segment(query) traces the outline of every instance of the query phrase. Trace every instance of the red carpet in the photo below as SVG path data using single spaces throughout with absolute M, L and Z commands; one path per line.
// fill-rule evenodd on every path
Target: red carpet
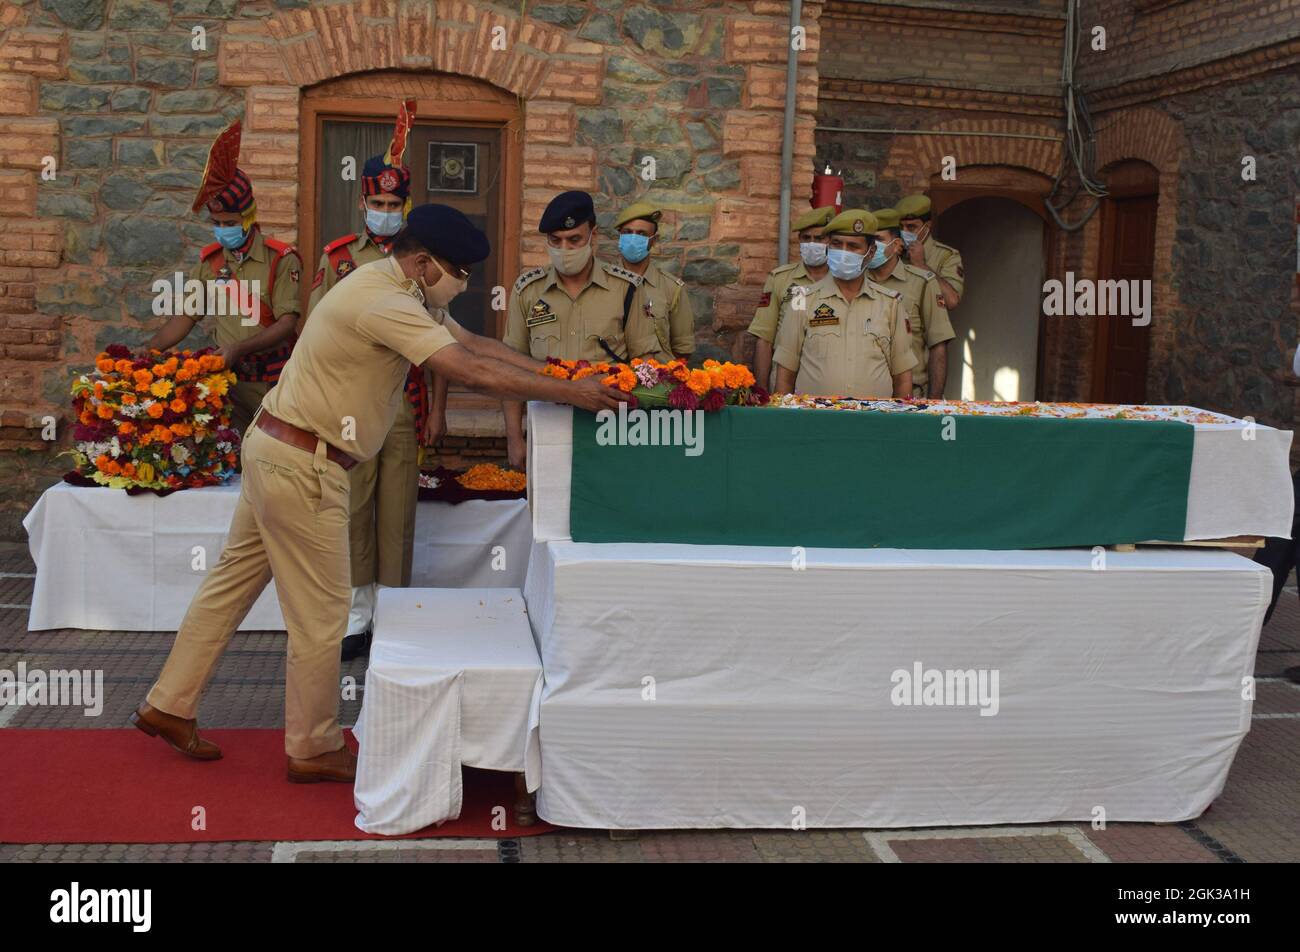
M 353 786 L 339 783 L 295 784 L 286 781 L 283 730 L 266 729 L 207 730 L 204 735 L 222 747 L 224 758 L 214 762 L 191 761 L 135 729 L 3 729 L 0 738 L 0 843 L 168 843 L 214 841 L 272 841 L 392 839 L 363 833 L 354 826 Z M 551 831 L 545 822 L 524 829 L 513 824 L 514 783 L 511 774 L 465 769 L 463 808 L 459 818 L 406 836 L 507 838 Z M 506 807 L 507 829 L 492 830 L 493 807 Z M 200 805 L 206 810 L 206 830 L 192 830 L 193 809 Z

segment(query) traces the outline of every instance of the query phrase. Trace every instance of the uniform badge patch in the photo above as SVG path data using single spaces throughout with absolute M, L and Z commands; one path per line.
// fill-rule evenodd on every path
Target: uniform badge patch
M 221 283 L 230 280 L 232 277 L 232 271 L 228 265 L 224 265 L 216 272 L 216 279 L 218 283 Z
M 575 219 L 571 216 L 565 218 L 563 224 L 566 229 L 570 229 L 576 227 L 576 223 Z
M 556 321 L 558 320 L 558 315 L 551 311 L 548 304 L 543 301 L 539 301 L 531 306 L 530 312 L 526 319 L 526 326 L 530 328 L 536 326 Z
M 771 292 L 763 292 L 760 298 L 758 306 L 760 308 L 769 306 L 771 302 Z
M 942 293 L 936 293 L 936 303 L 938 307 L 946 309 L 946 305 Z
M 383 171 L 379 177 L 379 183 L 381 190 L 388 192 L 392 192 L 399 186 L 399 179 L 397 173 L 390 169 Z
M 828 304 L 822 302 L 814 311 L 812 316 L 809 320 L 809 326 L 819 326 L 834 325 L 839 323 L 839 317 Z
M 853 230 L 855 234 L 862 234 L 865 230 L 865 225 L 861 219 L 858 219 L 853 222 Z
M 336 267 L 336 274 L 340 279 L 345 277 L 355 269 L 355 265 L 353 261 L 349 259 L 341 259 Z
M 312 284 L 313 289 L 322 286 L 325 274 L 325 270 L 322 268 L 315 273 Z
M 290 278 L 294 283 L 298 283 L 300 279 L 300 270 L 291 269 L 289 272 Z

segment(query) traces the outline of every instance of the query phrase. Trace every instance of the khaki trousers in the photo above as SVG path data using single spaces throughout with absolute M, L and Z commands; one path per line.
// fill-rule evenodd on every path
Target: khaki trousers
M 200 697 L 231 637 L 273 576 L 288 634 L 285 704 L 286 752 L 294 758 L 310 758 L 345 746 L 338 722 L 340 645 L 345 633 L 350 597 L 348 541 L 349 486 L 346 471 L 325 457 L 325 443 L 319 443 L 315 454 L 283 443 L 254 427 L 243 440 L 241 492 L 221 558 L 202 583 L 183 620 L 164 668 L 148 695 L 148 702 L 158 709 L 183 718 L 196 718 Z
M 273 385 L 268 383 L 239 381 L 235 385 L 230 392 L 232 404 L 231 417 L 231 427 L 242 436 L 247 432 L 253 418 L 260 407 L 262 400 Z
M 392 587 L 407 587 L 411 581 L 416 507 L 418 496 L 418 450 L 413 411 L 404 396 L 401 406 L 379 453 L 369 460 L 356 464 L 348 473 L 351 483 L 350 542 L 352 587 L 359 588 L 375 583 Z

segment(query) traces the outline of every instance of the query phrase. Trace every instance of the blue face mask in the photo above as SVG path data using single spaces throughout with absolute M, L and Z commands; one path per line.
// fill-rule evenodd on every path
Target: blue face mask
M 388 237 L 396 234 L 401 229 L 403 218 L 401 212 L 384 212 L 373 209 L 367 207 L 365 215 L 366 228 L 373 234 L 382 237 Z
M 909 248 L 916 242 L 917 238 L 916 234 L 905 230 L 901 233 L 904 246 L 905 248 Z
M 218 243 L 224 248 L 231 250 L 241 247 L 245 242 L 247 235 L 242 226 L 237 225 L 229 226 L 222 226 L 218 225 L 213 228 L 214 235 Z
M 647 257 L 650 244 L 650 238 L 642 235 L 625 233 L 619 235 L 619 250 L 624 259 L 631 263 L 639 263 Z
M 842 280 L 853 280 L 862 274 L 865 264 L 865 256 L 850 251 L 839 249 L 830 249 L 827 258 L 828 267 L 833 276 Z
M 885 251 L 886 246 L 885 242 L 877 241 L 875 245 L 875 254 L 867 261 L 867 267 L 872 270 L 876 270 L 884 266 L 889 259 Z

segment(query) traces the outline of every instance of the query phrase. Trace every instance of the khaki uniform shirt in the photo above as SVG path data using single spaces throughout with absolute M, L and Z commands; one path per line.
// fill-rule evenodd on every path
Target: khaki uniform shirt
M 695 350 L 694 316 L 683 281 L 651 262 L 642 278 L 643 311 L 651 321 L 658 348 L 656 352 L 637 356 L 650 356 L 661 361 L 667 361 L 677 357 L 685 358 Z
M 964 294 L 964 270 L 960 253 L 957 249 L 939 242 L 928 236 L 923 244 L 927 268 L 949 283 L 960 295 Z
M 299 311 L 298 297 L 301 268 L 301 260 L 296 251 L 288 252 L 280 261 L 276 271 L 274 288 L 270 287 L 270 268 L 274 254 L 266 246 L 260 228 L 254 236 L 246 254 L 238 257 L 234 251 L 223 249 L 224 267 L 219 275 L 213 267 L 214 259 L 200 260 L 188 277 L 204 282 L 225 279 L 249 282 L 257 281 L 264 308 L 268 301 L 277 319 Z M 229 307 L 226 314 L 214 314 L 212 333 L 217 346 L 224 347 L 248 339 L 266 329 L 260 322 L 244 317 Z M 196 325 L 204 319 L 206 313 L 189 315 Z M 206 301 L 199 311 L 206 308 Z
M 900 259 L 889 276 L 873 282 L 900 293 L 912 338 L 917 364 L 913 369 L 913 387 L 923 389 L 928 381 L 928 348 L 956 338 L 934 273 L 907 264 Z
M 328 254 L 323 253 L 314 277 L 308 308 L 309 315 L 322 297 L 352 270 L 376 260 L 387 257 L 387 253 L 379 246 L 363 231 L 346 246 L 352 258 L 352 268 L 347 268 L 344 261 L 340 261 L 341 275 L 330 263 Z
M 588 283 L 575 298 L 570 298 L 552 267 L 530 269 L 520 276 L 513 287 L 504 340 L 507 346 L 541 361 L 551 357 L 566 360 L 608 361 L 612 359 L 599 342 L 602 338 L 619 359 L 653 356 L 660 348 L 651 320 L 645 316 L 641 277 L 621 267 L 597 260 Z M 624 301 L 629 286 L 634 291 L 625 334 L 623 323 Z
M 445 310 L 428 311 L 416 282 L 405 277 L 395 259 L 387 258 L 357 268 L 344 283 L 320 300 L 276 386 L 265 396 L 263 407 L 278 418 L 317 435 L 362 462 L 374 456 L 381 447 L 397 414 L 410 366 L 423 364 L 431 355 L 456 342 L 443 322 L 449 319 Z
M 748 329 L 749 333 L 770 343 L 774 342 L 778 333 L 782 310 L 791 293 L 791 288 L 797 285 L 810 286 L 816 282 L 809 274 L 803 261 L 777 267 L 768 274 L 758 307 Z
M 831 275 L 811 287 L 800 311 L 785 305 L 776 341 L 775 362 L 796 374 L 795 391 L 820 396 L 849 396 L 863 398 L 891 398 L 894 391 L 893 376 L 913 368 L 916 362 L 899 294 L 864 279 L 858 295 L 851 301 L 845 299 Z

